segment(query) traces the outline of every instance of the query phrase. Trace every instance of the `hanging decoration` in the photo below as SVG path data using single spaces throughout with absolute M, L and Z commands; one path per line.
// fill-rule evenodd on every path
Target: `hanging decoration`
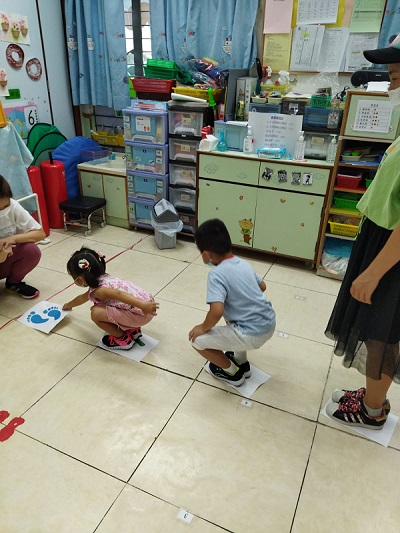
M 26 64 L 26 71 L 30 79 L 34 81 L 36 81 L 40 79 L 42 75 L 42 67 L 40 61 L 36 58 L 31 58 Z
M 22 49 L 19 45 L 13 44 L 9 44 L 6 50 L 6 58 L 9 64 L 14 68 L 18 69 L 22 67 L 24 60 L 24 53 Z
M 0 13 L 0 41 L 15 43 L 26 45 L 30 45 L 30 40 L 28 20 L 27 16 L 16 13 L 7 12 Z

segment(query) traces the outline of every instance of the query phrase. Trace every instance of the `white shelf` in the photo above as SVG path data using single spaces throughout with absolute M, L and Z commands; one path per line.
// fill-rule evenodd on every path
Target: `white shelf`
M 355 241 L 355 238 L 353 237 L 346 236 L 342 235 L 334 234 L 326 232 L 325 235 L 327 237 L 335 238 L 343 240 Z

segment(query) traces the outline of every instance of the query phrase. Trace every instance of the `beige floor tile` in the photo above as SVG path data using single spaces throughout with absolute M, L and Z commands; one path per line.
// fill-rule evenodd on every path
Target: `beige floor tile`
M 43 251 L 67 239 L 72 237 L 74 234 L 74 232 L 66 232 L 63 230 L 57 230 L 51 229 L 50 234 L 48 238 L 49 243 L 48 241 L 46 244 L 39 244 L 39 248 Z
M 315 271 L 299 269 L 294 266 L 283 266 L 275 263 L 268 272 L 265 278 L 265 282 L 271 281 L 287 285 L 324 293 L 334 295 L 336 296 L 340 287 L 340 282 L 336 280 L 322 277 L 316 275 Z
M 266 297 L 271 301 L 276 313 L 277 319 L 277 329 L 283 332 L 311 340 L 327 344 L 334 344 L 323 335 L 336 299 L 335 296 L 316 292 L 301 288 L 294 287 L 274 282 L 267 282 Z
M 6 316 L 0 315 L 0 328 L 6 324 L 8 321 L 9 323 L 10 318 Z
M 399 452 L 379 446 L 375 443 L 324 427 L 319 425 L 316 435 L 294 523 L 293 533 L 342 532 L 347 531 L 369 533 L 379 532 L 392 533 L 399 531 L 398 504 L 398 482 L 400 474 Z
M 17 432 L 11 438 L 1 443 L 0 464 L 2 479 L 0 486 L 1 516 L 1 531 L 5 533 L 55 533 L 84 533 L 93 532 L 100 521 L 123 487 L 123 483 Z
M 176 243 L 176 247 L 169 249 L 159 249 L 155 241 L 153 234 L 152 234 L 134 246 L 135 250 L 169 258 L 187 262 L 193 262 L 198 258 L 200 254 L 195 244 L 193 239 L 188 238 L 189 240 L 178 237 Z
M 92 351 L 92 347 L 60 336 L 53 333 L 45 334 L 15 321 L 5 326 L 1 331 L 2 344 L 0 362 L 0 372 L 2 384 L 0 390 L 0 409 L 6 409 L 16 416 L 21 414 L 44 395 L 76 365 L 81 361 Z
M 158 294 L 161 299 L 198 309 L 207 310 L 209 306 L 206 303 L 206 289 L 207 283 L 208 267 L 198 264 L 193 263 L 186 268 Z
M 236 396 L 202 384 L 196 383 L 185 398 L 154 445 L 130 480 L 131 484 L 175 505 L 181 506 L 210 521 L 237 533 L 255 533 L 269 531 L 289 531 L 301 485 L 314 431 L 314 424 L 256 403 L 249 408 L 241 405 L 241 399 Z
M 155 532 L 170 533 L 184 533 L 188 531 L 192 533 L 221 533 L 227 531 L 205 521 L 198 517 L 194 516 L 190 524 L 184 522 L 177 519 L 179 508 L 130 486 L 126 486 L 96 531 L 96 533 L 136 532 L 151 533 Z
M 352 368 L 348 369 L 342 366 L 342 358 L 335 355 L 333 355 L 330 369 L 323 399 L 322 407 L 324 407 L 333 393 L 337 389 L 344 389 L 355 390 L 361 387 L 365 387 L 365 377 L 356 370 Z M 393 384 L 390 389 L 388 395 L 391 405 L 391 410 L 395 415 L 400 416 L 400 388 L 397 384 Z M 354 435 L 354 432 L 349 429 L 344 425 L 334 421 L 323 415 L 319 415 L 319 422 L 326 425 Z M 400 450 L 400 424 L 397 424 L 389 446 Z
M 204 363 L 203 358 L 195 352 L 188 340 L 188 334 L 195 324 L 201 323 L 204 319 L 205 315 L 204 311 L 201 311 L 159 299 L 160 307 L 157 315 L 148 325 L 143 328 L 144 332 L 160 341 L 158 345 L 145 357 L 145 362 L 192 378 L 196 377 L 200 371 Z
M 103 243 L 99 247 L 99 243 L 89 238 L 83 240 L 75 235 L 70 238 L 60 242 L 46 249 L 42 249 L 42 258 L 41 256 L 40 266 L 51 270 L 55 270 L 59 272 L 66 273 L 66 264 L 73 253 L 84 245 L 95 250 L 100 252 L 106 256 L 106 260 L 108 260 L 125 250 L 125 248 Z
M 123 480 L 127 480 L 154 441 L 190 386 L 191 381 L 186 378 L 106 352 L 99 348 L 77 367 L 47 395 L 25 414 L 24 433 Z
M 332 350 L 330 346 L 300 338 L 292 336 L 285 338 L 276 333 L 271 340 L 258 350 L 253 351 L 248 354 L 251 363 L 271 376 L 267 382 L 257 389 L 251 399 L 306 418 L 317 421 L 330 363 Z M 231 392 L 235 389 L 212 377 L 208 372 L 203 371 L 198 380 Z
M 25 282 L 41 290 L 38 298 L 31 300 L 24 299 L 17 295 L 2 292 L 6 281 L 0 279 L 0 314 L 11 318 L 18 317 L 27 311 L 39 301 L 49 300 L 58 292 L 70 284 L 72 280 L 68 274 L 46 269 L 38 266 L 25 277 Z
M 144 231 L 136 230 L 136 231 L 109 225 L 104 228 L 96 228 L 96 231 L 93 231 L 89 239 L 98 243 L 97 249 L 100 249 L 102 244 L 108 244 L 118 246 L 124 248 L 130 248 L 143 239 L 147 238 L 148 234 Z M 75 235 L 84 241 L 89 238 L 84 236 L 84 232 L 80 232 Z
M 154 295 L 155 295 L 182 272 L 188 265 L 180 261 L 165 257 L 161 257 L 146 253 L 140 252 L 133 250 L 128 250 L 111 260 L 107 266 L 107 272 L 112 275 L 119 277 L 123 279 L 128 279 L 147 290 Z

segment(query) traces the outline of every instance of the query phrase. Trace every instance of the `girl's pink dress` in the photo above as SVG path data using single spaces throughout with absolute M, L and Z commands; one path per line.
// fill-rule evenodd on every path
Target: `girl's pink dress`
M 95 305 L 100 305 L 105 307 L 109 321 L 116 324 L 123 331 L 144 326 L 151 321 L 154 315 L 148 314 L 143 314 L 142 310 L 124 303 L 117 300 L 107 300 L 99 301 L 93 295 L 97 288 L 90 288 L 88 298 Z M 137 286 L 130 281 L 124 280 L 105 274 L 99 278 L 99 287 L 110 288 L 128 293 L 138 299 L 145 301 L 154 301 L 154 297 L 147 291 Z

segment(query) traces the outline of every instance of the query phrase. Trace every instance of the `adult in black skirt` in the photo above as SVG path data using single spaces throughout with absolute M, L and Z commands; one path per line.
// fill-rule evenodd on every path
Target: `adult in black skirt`
M 399 352 L 400 330 L 400 136 L 386 151 L 373 181 L 357 206 L 364 216 L 358 236 L 354 244 L 346 273 L 325 333 L 331 339 L 335 340 L 334 354 L 343 357 L 343 366 L 355 368 L 366 376 L 366 386 L 356 391 L 345 390 L 337 391 L 332 395 L 333 403 L 327 406 L 327 414 L 334 420 L 350 426 L 359 426 L 371 429 L 382 429 L 390 411 L 390 404 L 386 397 L 387 392 L 393 381 L 400 383 L 400 361 Z M 400 34 L 388 48 L 367 51 L 363 54 L 369 62 L 388 65 L 390 81 L 389 92 L 390 102 L 394 107 L 396 95 L 400 98 Z

